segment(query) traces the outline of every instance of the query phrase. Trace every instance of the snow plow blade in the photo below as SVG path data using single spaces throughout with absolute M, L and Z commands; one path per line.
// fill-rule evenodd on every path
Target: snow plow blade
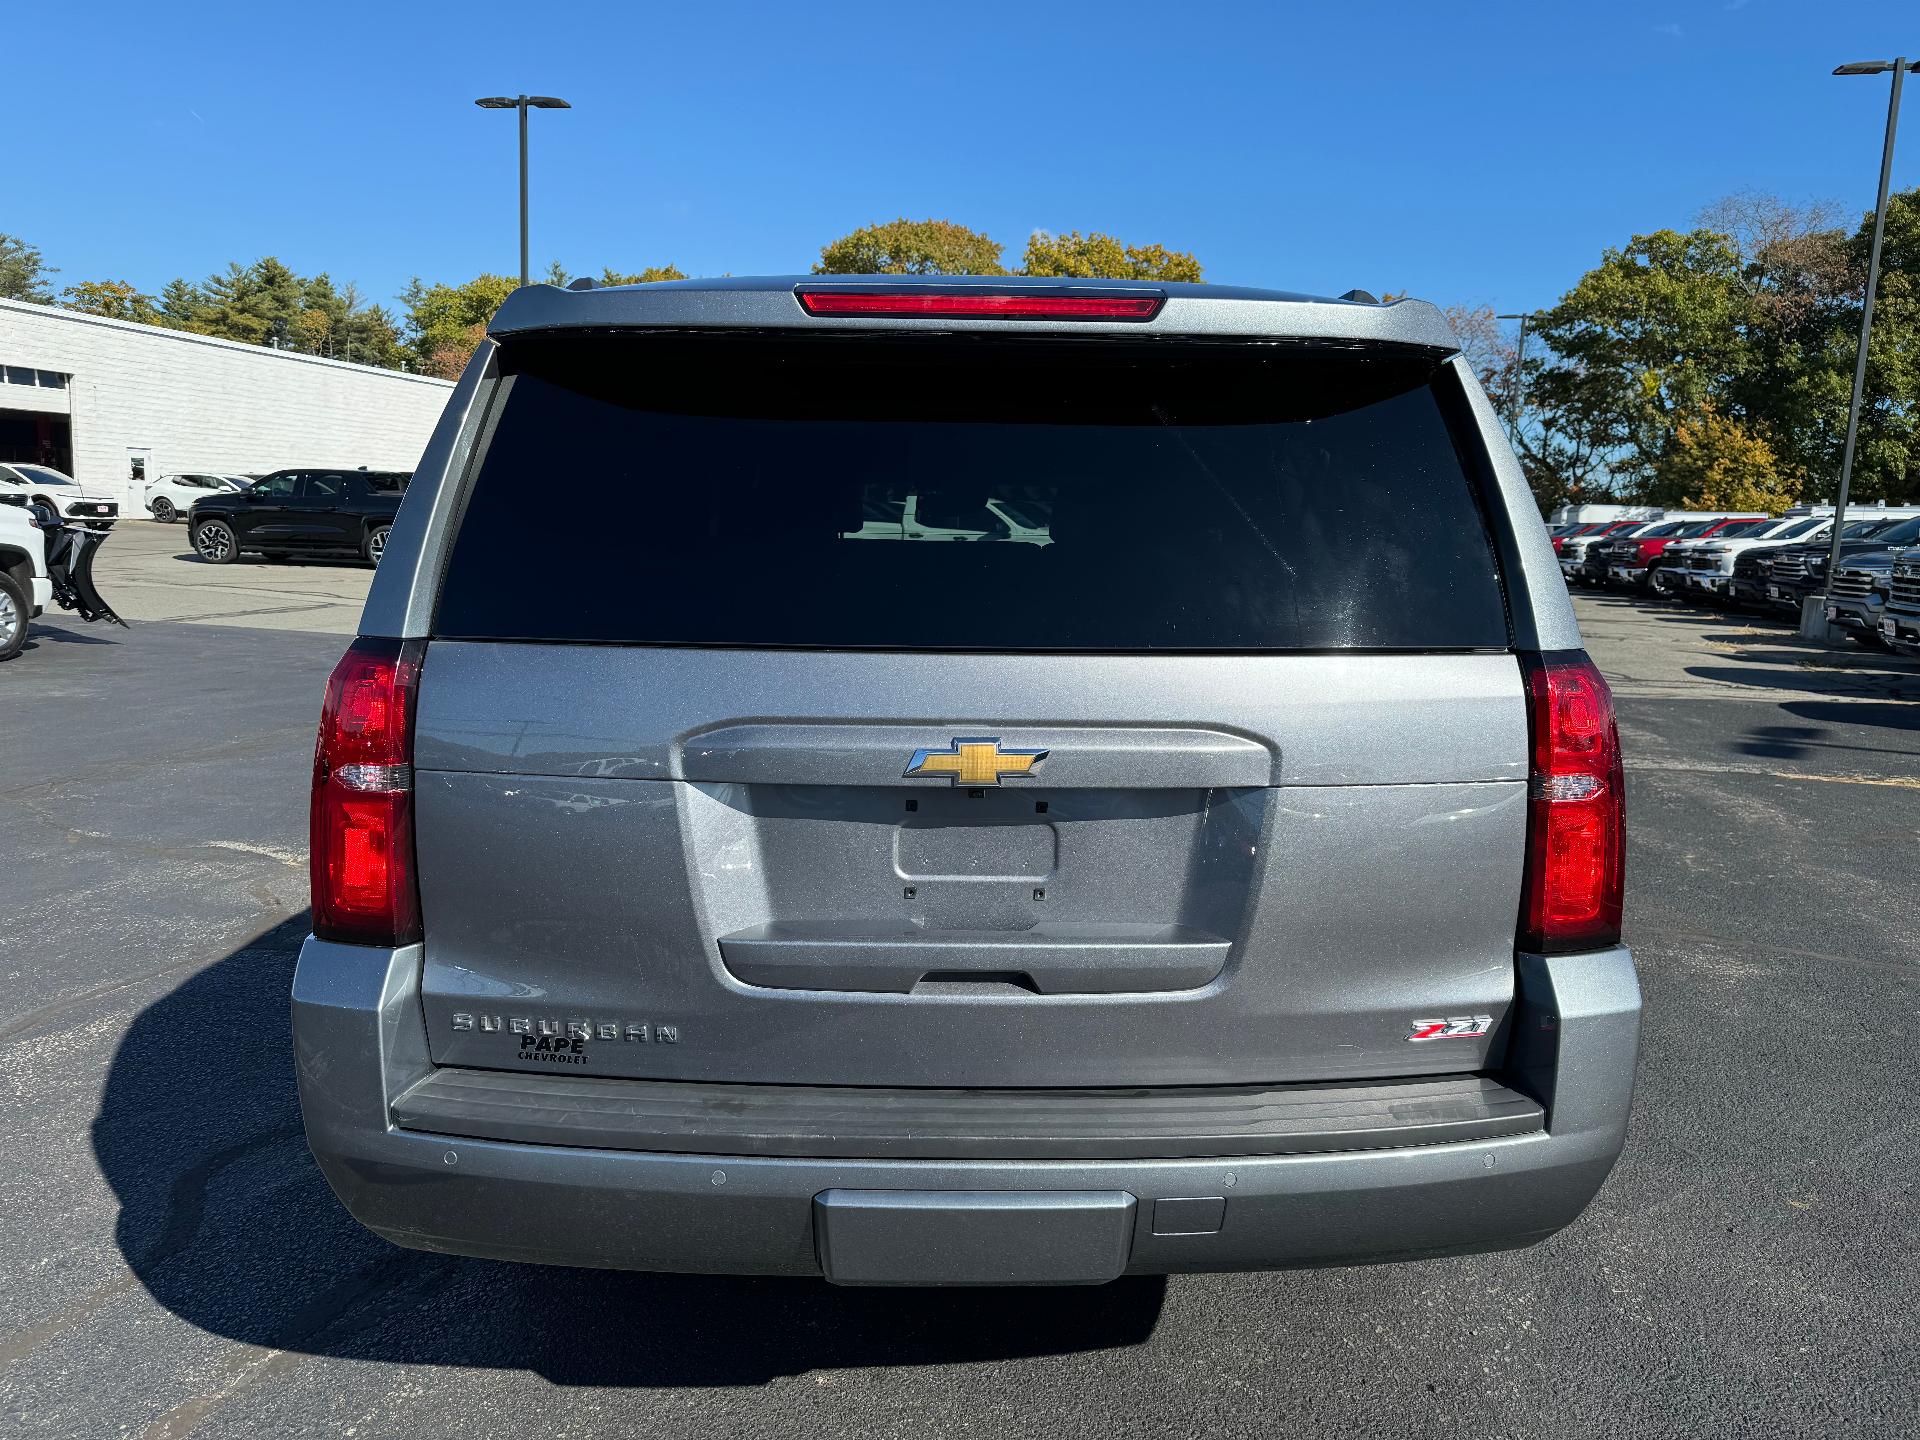
M 74 611 L 89 623 L 103 621 L 125 628 L 127 624 L 100 595 L 94 583 L 92 572 L 94 554 L 110 532 L 70 523 L 46 524 L 42 511 L 47 540 L 47 568 L 55 601 L 63 609 Z

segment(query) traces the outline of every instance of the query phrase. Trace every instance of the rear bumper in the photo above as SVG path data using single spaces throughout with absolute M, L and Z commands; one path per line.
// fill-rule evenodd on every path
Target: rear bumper
M 469 1139 L 402 1128 L 394 1103 L 431 1073 L 417 992 L 419 948 L 388 951 L 307 940 L 294 981 L 293 1026 L 300 1097 L 310 1145 L 336 1195 L 361 1223 L 397 1244 L 431 1251 L 590 1267 L 821 1276 L 873 1283 L 1101 1280 L 1121 1273 L 1244 1270 L 1388 1260 L 1508 1248 L 1542 1239 L 1574 1220 L 1605 1180 L 1624 1142 L 1637 1046 L 1641 994 L 1625 948 L 1574 957 L 1522 957 L 1507 1082 L 1546 1106 L 1545 1129 L 1494 1138 L 1326 1153 L 1174 1159 L 870 1159 L 646 1152 L 570 1144 L 564 1117 L 548 1143 Z M 1046 1204 L 1048 1225 L 1081 1223 L 1059 1213 L 1083 1206 L 1101 1259 L 1084 1273 L 1063 1273 L 1037 1262 L 1026 1223 L 1006 1209 Z M 844 1196 L 898 1196 L 879 1219 L 843 1220 L 829 1247 L 824 1216 L 867 1213 L 871 1201 L 848 1206 Z M 1071 1238 L 1048 1232 L 1042 1250 L 1071 1253 Z M 982 1212 L 981 1195 L 1009 1200 Z
M 32 614 L 36 617 L 43 613 L 46 607 L 52 600 L 52 587 L 50 578 L 36 575 L 31 577 L 29 598 Z

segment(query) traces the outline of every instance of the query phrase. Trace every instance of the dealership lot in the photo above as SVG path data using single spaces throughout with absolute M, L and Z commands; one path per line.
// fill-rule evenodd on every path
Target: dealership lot
M 100 588 L 121 616 L 133 622 L 169 621 L 344 635 L 354 634 L 372 570 L 354 559 L 313 558 L 273 562 L 251 553 L 226 566 L 209 565 L 193 553 L 186 523 L 160 524 L 142 516 L 121 522 L 99 554 L 95 572 Z
M 1133 1281 L 1098 1290 L 1030 1293 L 843 1291 L 812 1283 L 603 1274 L 504 1265 L 396 1251 L 358 1230 L 331 1199 L 301 1141 L 286 1032 L 286 993 L 304 921 L 306 778 L 322 681 L 355 621 L 370 571 L 347 563 L 204 565 L 189 554 L 184 527 L 127 521 L 101 555 L 99 584 L 133 629 L 42 623 L 27 654 L 0 671 L 0 875 L 0 1208 L 0 1429 L 43 1435 L 401 1435 L 1258 1433 L 1518 1436 L 1905 1433 L 1920 1404 L 1910 1339 L 1920 1321 L 1912 1162 L 1920 1131 L 1912 1094 L 1920 924 L 1920 664 L 1798 642 L 1786 627 L 1612 597 L 1578 599 L 1589 645 L 1618 695 L 1632 814 L 1628 925 L 1649 999 L 1635 1130 L 1619 1170 L 1579 1225 L 1534 1250 L 1411 1266 Z

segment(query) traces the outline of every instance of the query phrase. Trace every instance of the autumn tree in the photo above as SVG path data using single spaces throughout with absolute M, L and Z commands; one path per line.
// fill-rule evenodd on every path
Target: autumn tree
M 1650 503 L 1691 510 L 1779 512 L 1800 501 L 1803 477 L 1782 464 L 1765 432 L 1756 424 L 1731 418 L 1709 406 L 1677 423 L 1671 445 L 1656 466 L 1645 497 Z
M 824 246 L 813 274 L 877 274 L 1006 275 L 1001 260 L 1004 247 L 984 234 L 945 220 L 910 221 L 903 218 L 858 229 Z
M 158 311 L 153 297 L 142 293 L 127 281 L 87 281 L 68 287 L 61 294 L 61 302 L 66 308 L 103 317 L 152 324 L 158 323 Z
M 485 335 L 486 326 L 493 314 L 518 285 L 516 279 L 488 272 L 456 286 L 439 283 L 428 285 L 416 276 L 403 295 L 407 344 L 418 369 L 445 378 L 457 378 Z
M 1032 276 L 1074 278 L 1201 282 L 1202 268 L 1192 253 L 1172 251 L 1161 245 L 1132 246 L 1100 232 L 1055 234 L 1037 230 L 1029 237 L 1020 274 Z
M 15 236 L 0 232 L 0 298 L 49 305 L 54 299 L 48 277 L 59 272 L 45 264 L 41 253 L 36 247 Z
M 1487 391 L 1496 409 L 1504 419 L 1513 413 L 1516 354 L 1516 348 L 1491 305 L 1451 305 L 1442 307 L 1443 313 L 1460 344 L 1462 355 Z
M 598 284 L 608 286 L 639 284 L 683 280 L 690 277 L 670 263 L 664 266 L 647 267 L 637 272 L 628 273 L 618 272 L 610 267 L 603 269 Z

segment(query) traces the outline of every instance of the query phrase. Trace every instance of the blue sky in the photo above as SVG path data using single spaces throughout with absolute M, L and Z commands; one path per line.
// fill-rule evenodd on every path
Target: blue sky
M 383 5 L 20 5 L 9 15 L 8 134 L 17 163 L 0 204 L 0 228 L 38 244 L 66 282 L 123 277 L 148 290 L 270 253 L 389 301 L 412 275 L 454 280 L 517 267 L 514 117 L 475 110 L 473 96 L 522 90 L 568 97 L 575 111 L 533 116 L 534 267 L 556 258 L 575 272 L 673 262 L 692 274 L 803 271 L 835 235 L 895 216 L 952 218 L 1003 240 L 1013 262 L 1032 229 L 1097 229 L 1196 252 L 1214 281 L 1333 293 L 1355 286 L 1518 310 L 1552 302 L 1608 245 L 1660 226 L 1685 226 L 1705 202 L 1743 188 L 1839 201 L 1850 219 L 1871 206 L 1888 82 L 1828 76 L 1836 62 L 1920 50 L 1916 5 L 1785 0 L 1613 0 L 1609 3 L 1074 4 L 968 9 L 834 4 L 430 5 L 391 0 Z M 1912 85 L 1896 185 L 1920 185 L 1920 85 Z

